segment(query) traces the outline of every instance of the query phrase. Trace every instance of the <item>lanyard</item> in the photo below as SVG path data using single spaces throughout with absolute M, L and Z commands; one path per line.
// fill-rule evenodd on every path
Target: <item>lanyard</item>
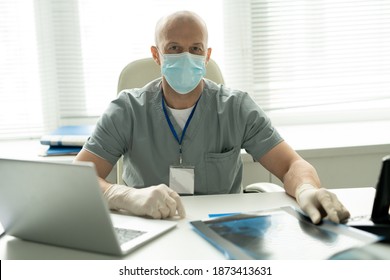
M 179 144 L 179 156 L 180 154 L 179 161 L 181 165 L 182 163 L 182 142 L 187 129 L 191 120 L 193 116 L 199 100 L 200 98 L 197 101 L 188 118 L 183 129 L 182 134 L 180 140 L 168 115 L 164 100 L 164 98 L 162 95 L 162 105 L 163 111 L 171 131 L 173 135 Z

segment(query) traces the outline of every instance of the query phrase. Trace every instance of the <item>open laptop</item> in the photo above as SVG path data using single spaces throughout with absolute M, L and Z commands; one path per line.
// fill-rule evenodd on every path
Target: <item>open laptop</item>
M 32 161 L 8 159 L 0 159 L 0 221 L 4 228 L 6 234 L 30 241 L 95 252 L 114 255 L 123 255 L 128 253 L 156 237 L 175 227 L 178 222 L 166 220 L 156 220 L 119 214 L 111 214 L 99 187 L 96 171 L 92 163 L 56 163 L 40 161 Z
M 390 204 L 390 156 L 388 156 L 383 158 L 382 162 L 382 166 L 379 178 L 377 185 L 371 216 L 369 217 L 352 217 L 347 223 L 347 225 L 376 234 L 382 236 L 388 240 L 390 240 L 390 216 L 389 212 Z

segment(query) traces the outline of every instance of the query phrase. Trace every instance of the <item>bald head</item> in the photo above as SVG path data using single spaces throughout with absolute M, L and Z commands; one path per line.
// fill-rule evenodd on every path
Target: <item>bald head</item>
M 162 18 L 157 22 L 155 30 L 155 43 L 158 48 L 163 49 L 170 42 L 177 41 L 179 36 L 183 40 L 191 40 L 197 43 L 202 43 L 205 50 L 207 48 L 208 38 L 208 34 L 207 27 L 205 23 L 201 17 L 194 13 L 189 11 L 179 11 Z

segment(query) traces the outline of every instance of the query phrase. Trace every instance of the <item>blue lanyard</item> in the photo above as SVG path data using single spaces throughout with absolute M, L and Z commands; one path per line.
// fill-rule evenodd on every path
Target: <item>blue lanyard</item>
M 164 100 L 164 98 L 162 95 L 162 105 L 163 111 L 171 131 L 173 135 L 179 144 L 180 165 L 182 162 L 182 142 L 184 138 L 186 131 L 193 116 L 199 100 L 200 98 L 198 99 L 187 120 L 183 129 L 182 134 L 180 140 L 168 115 Z

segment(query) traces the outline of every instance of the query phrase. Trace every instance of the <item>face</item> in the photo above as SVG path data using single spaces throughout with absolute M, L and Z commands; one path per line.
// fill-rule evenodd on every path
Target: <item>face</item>
M 176 54 L 186 52 L 196 55 L 206 56 L 206 63 L 208 62 L 211 53 L 211 49 L 207 47 L 207 30 L 200 24 L 196 21 L 187 19 L 177 19 L 166 22 L 164 26 L 160 30 L 159 36 L 157 39 L 157 46 L 153 46 L 151 50 L 154 58 L 157 63 L 161 65 L 162 55 L 161 57 L 159 51 L 164 54 Z

